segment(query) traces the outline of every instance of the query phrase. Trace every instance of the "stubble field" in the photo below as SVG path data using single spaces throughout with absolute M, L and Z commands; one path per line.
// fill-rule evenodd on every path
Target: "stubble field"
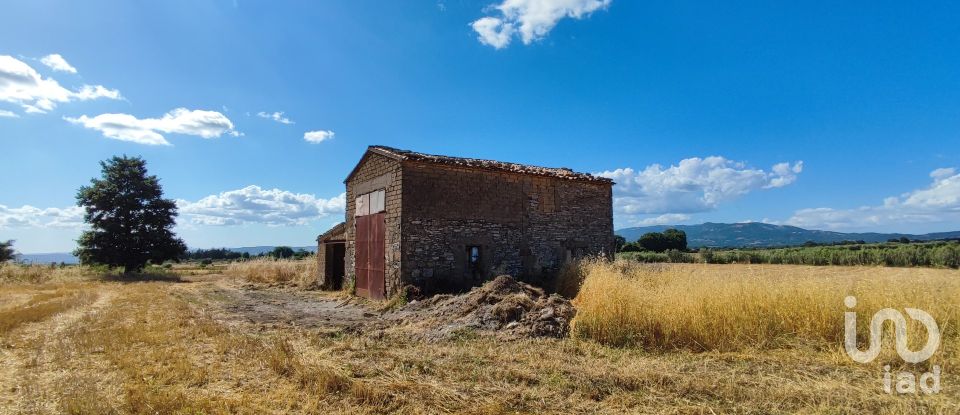
M 379 306 L 340 294 L 302 290 L 296 277 L 283 276 L 284 284 L 271 283 L 263 263 L 249 282 L 240 269 L 229 272 L 184 270 L 179 281 L 169 275 L 158 281 L 120 282 L 74 269 L 42 270 L 0 269 L 0 413 L 479 413 L 960 413 L 957 321 L 960 275 L 956 270 L 900 268 L 685 264 L 644 266 L 619 262 L 586 264 L 571 337 L 509 339 L 481 330 L 459 330 L 442 339 L 418 337 L 414 327 L 394 327 L 381 317 Z M 932 313 L 944 334 L 941 347 L 930 361 L 916 365 L 902 364 L 888 340 L 883 355 L 869 364 L 854 363 L 842 349 L 844 297 L 850 293 L 858 297 L 862 326 L 879 307 L 917 307 Z M 943 372 L 939 394 L 889 395 L 881 389 L 882 366 L 919 373 L 937 364 Z

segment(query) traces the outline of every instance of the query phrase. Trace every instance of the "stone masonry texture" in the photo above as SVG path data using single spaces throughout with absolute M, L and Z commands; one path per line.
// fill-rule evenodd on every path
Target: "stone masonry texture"
M 403 286 L 412 285 L 424 293 L 461 291 L 505 273 L 532 282 L 550 281 L 567 261 L 590 255 L 611 255 L 614 243 L 612 212 L 612 181 L 564 169 L 551 169 L 489 161 L 425 155 L 383 147 L 374 146 L 369 149 L 346 181 L 345 237 L 346 241 L 345 284 L 351 287 L 354 276 L 355 196 L 378 190 L 385 190 L 386 225 L 385 236 L 385 274 L 386 296 L 392 296 Z M 479 254 L 476 263 L 470 263 L 471 248 L 476 248 Z

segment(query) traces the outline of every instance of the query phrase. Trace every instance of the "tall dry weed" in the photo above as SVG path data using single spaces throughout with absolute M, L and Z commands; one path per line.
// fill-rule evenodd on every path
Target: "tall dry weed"
M 225 269 L 225 274 L 255 283 L 278 283 L 293 284 L 305 288 L 314 288 L 318 283 L 318 270 L 315 258 L 311 258 L 300 260 L 286 259 L 276 260 L 264 258 L 232 263 Z
M 634 346 L 667 350 L 672 349 L 740 351 L 798 347 L 833 348 L 841 345 L 844 333 L 843 316 L 845 311 L 844 298 L 853 294 L 858 301 L 860 333 L 867 333 L 870 316 L 881 308 L 920 308 L 932 314 L 939 324 L 946 343 L 958 341 L 957 324 L 960 314 L 956 301 L 960 296 L 960 273 L 951 270 L 911 269 L 896 270 L 859 267 L 838 267 L 827 273 L 820 267 L 815 273 L 808 267 L 766 265 L 738 266 L 694 264 L 641 264 L 631 261 L 594 261 L 584 264 L 585 280 L 574 302 L 578 312 L 572 324 L 572 335 L 618 346 Z M 921 324 L 913 321 L 911 343 L 923 345 L 926 333 Z
M 78 266 L 66 266 L 62 267 L 58 266 L 42 265 L 27 265 L 11 263 L 0 263 L 0 284 L 41 284 L 55 282 L 60 282 L 83 279 L 87 274 L 84 269 Z

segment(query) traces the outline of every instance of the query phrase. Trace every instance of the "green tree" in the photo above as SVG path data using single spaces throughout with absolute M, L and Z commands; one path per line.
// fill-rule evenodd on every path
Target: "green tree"
M 271 251 L 270 256 L 281 259 L 286 258 L 290 258 L 294 256 L 295 252 L 291 247 L 287 246 L 278 246 Z
M 687 239 L 684 231 L 673 229 L 668 229 L 662 233 L 658 232 L 653 232 L 647 233 L 641 236 L 637 243 L 644 249 L 655 252 L 664 252 L 668 250 L 687 251 Z
M 303 259 L 312 255 L 314 254 L 310 251 L 305 250 L 301 248 L 302 249 L 298 249 L 294 254 L 294 257 L 299 260 L 299 259 Z
M 0 242 L 0 263 L 6 262 L 12 260 L 16 257 L 16 252 L 13 247 L 13 240 L 9 240 L 5 242 Z
M 626 244 L 627 243 L 625 238 L 624 237 L 619 235 L 615 235 L 614 237 L 615 245 L 615 252 L 620 252 L 622 249 Z
M 178 208 L 172 199 L 164 199 L 161 186 L 157 177 L 147 173 L 146 162 L 140 157 L 114 157 L 101 163 L 103 177 L 91 179 L 91 185 L 81 187 L 76 195 L 78 205 L 85 208 L 85 220 L 91 227 L 80 236 L 77 250 L 73 252 L 84 263 L 123 267 L 127 273 L 140 271 L 149 261 L 158 264 L 168 260 L 176 260 L 185 254 L 187 245 L 172 232 Z
M 686 233 L 684 231 L 675 229 L 668 229 L 663 232 L 664 236 L 667 240 L 669 246 L 668 249 L 673 249 L 679 251 L 685 251 L 688 249 L 688 245 Z
M 628 242 L 621 248 L 620 252 L 639 252 L 643 250 L 644 249 L 640 247 L 638 243 L 634 242 Z
M 637 242 L 640 246 L 646 250 L 656 252 L 665 252 L 669 247 L 669 243 L 663 233 L 657 232 L 651 232 L 643 235 L 640 238 Z

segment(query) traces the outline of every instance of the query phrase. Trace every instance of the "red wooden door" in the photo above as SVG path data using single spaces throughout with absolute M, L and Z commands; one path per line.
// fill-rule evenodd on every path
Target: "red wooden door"
M 356 236 L 355 240 L 356 246 L 355 260 L 356 290 L 357 294 L 368 298 L 380 300 L 385 298 L 384 270 L 385 256 L 385 213 L 379 213 L 356 217 Z
M 369 297 L 368 283 L 369 255 L 369 233 L 370 223 L 369 216 L 358 216 L 356 220 L 355 255 L 355 287 L 357 296 Z
M 369 261 L 368 274 L 368 279 L 369 297 L 372 299 L 381 300 L 385 298 L 385 213 L 376 213 L 368 216 L 371 218 L 368 263 Z

